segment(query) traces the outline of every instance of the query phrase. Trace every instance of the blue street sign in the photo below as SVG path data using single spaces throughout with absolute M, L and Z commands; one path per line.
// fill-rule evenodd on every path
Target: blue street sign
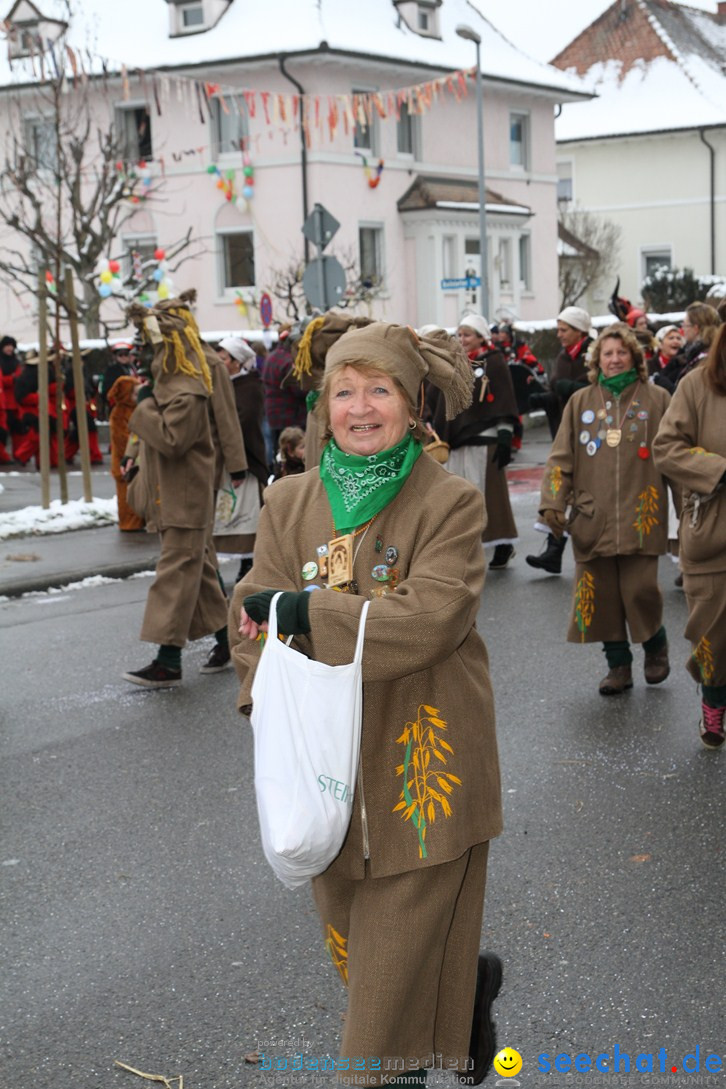
M 442 290 L 473 290 L 481 285 L 481 279 L 478 277 L 467 277 L 463 278 L 459 278 L 441 279 L 440 286 Z

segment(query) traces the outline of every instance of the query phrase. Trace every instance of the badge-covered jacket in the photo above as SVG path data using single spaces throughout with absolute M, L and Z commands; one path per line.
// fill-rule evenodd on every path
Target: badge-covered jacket
M 651 454 L 652 443 L 670 398 L 665 390 L 648 382 L 637 381 L 617 397 L 600 385 L 590 386 L 575 393 L 568 401 L 545 468 L 539 509 L 570 510 L 567 527 L 572 537 L 575 558 L 582 563 L 598 556 L 639 554 L 656 555 L 666 552 L 668 511 L 666 483 Z

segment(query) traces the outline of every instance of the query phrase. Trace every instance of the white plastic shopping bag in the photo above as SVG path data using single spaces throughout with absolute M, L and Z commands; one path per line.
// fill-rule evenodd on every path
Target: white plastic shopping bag
M 259 485 L 256 477 L 250 471 L 239 486 L 235 488 L 227 471 L 225 473 L 217 497 L 213 530 L 213 536 L 254 534 L 257 530 L 260 511 Z
M 369 602 L 363 604 L 354 658 L 350 664 L 332 666 L 314 661 L 278 639 L 276 610 L 279 594 L 271 601 L 268 635 L 252 685 L 254 746 L 255 787 L 263 850 L 275 873 L 288 888 L 295 888 L 326 869 L 341 849 L 350 822 L 359 755 L 362 718 L 362 655 L 365 625 Z

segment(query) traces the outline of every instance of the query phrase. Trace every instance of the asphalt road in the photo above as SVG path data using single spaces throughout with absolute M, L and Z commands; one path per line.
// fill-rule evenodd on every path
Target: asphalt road
M 202 641 L 184 653 L 184 687 L 167 693 L 138 691 L 119 678 L 122 670 L 146 665 L 150 652 L 137 640 L 148 579 L 140 578 L 65 593 L 19 598 L 0 604 L 4 670 L 0 783 L 3 981 L 0 1009 L 0 1085 L 5 1089 L 129 1089 L 151 1084 L 113 1065 L 116 1059 L 148 1074 L 184 1077 L 184 1089 L 292 1086 L 295 1080 L 245 1063 L 245 1055 L 258 1049 L 284 1057 L 335 1055 L 346 998 L 323 948 L 307 890 L 290 893 L 275 881 L 262 856 L 256 827 L 250 727 L 234 710 L 235 675 L 199 675 L 211 641 Z M 636 689 L 621 698 L 603 699 L 596 690 L 605 666 L 600 649 L 565 644 L 572 557 L 562 578 L 543 578 L 526 567 L 522 557 L 542 540 L 530 529 L 535 499 L 525 489 L 514 500 L 523 541 L 511 570 L 489 574 L 479 618 L 490 652 L 499 723 L 506 831 L 492 847 L 483 944 L 500 952 L 506 978 L 496 1009 L 500 1044 L 518 1049 L 525 1063 L 514 1084 L 533 1086 L 643 1085 L 641 1075 L 542 1073 L 538 1055 L 627 1052 L 630 1058 L 666 1049 L 669 1074 L 654 1074 L 648 1085 L 695 1084 L 683 1071 L 683 1056 L 699 1047 L 700 1075 L 708 1052 L 726 1058 L 722 1006 L 726 985 L 724 926 L 724 796 L 726 753 L 707 753 L 697 740 L 697 690 L 683 669 L 685 600 L 673 587 L 673 567 L 664 559 L 662 573 L 674 669 L 664 686 L 646 689 L 636 653 Z M 436 1074 L 430 1085 L 454 1085 L 448 1075 Z

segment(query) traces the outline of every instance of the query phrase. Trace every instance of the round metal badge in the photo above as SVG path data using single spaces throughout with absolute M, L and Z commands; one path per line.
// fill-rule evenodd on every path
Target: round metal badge
M 581 415 L 581 421 L 585 424 L 590 424 L 594 422 L 595 418 L 595 414 L 592 409 L 588 409 L 583 411 Z
M 302 577 L 305 581 L 309 581 L 316 577 L 318 573 L 318 564 L 313 561 L 309 561 L 303 566 L 301 571 Z

